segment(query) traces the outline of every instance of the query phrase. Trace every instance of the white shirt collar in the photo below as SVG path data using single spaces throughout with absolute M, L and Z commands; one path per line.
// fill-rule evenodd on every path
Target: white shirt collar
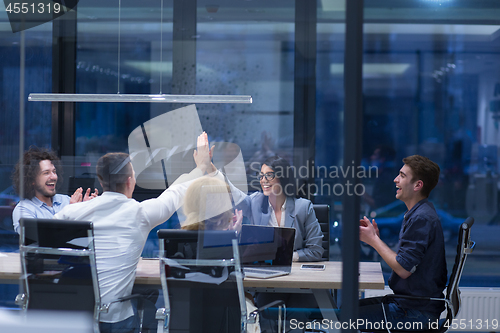
M 286 199 L 281 207 L 281 216 L 280 225 L 278 225 L 274 209 L 271 204 L 270 202 L 269 205 L 269 209 L 270 217 L 269 224 L 270 226 L 279 227 L 277 226 L 283 227 L 285 224 L 285 220 L 286 202 L 287 200 Z

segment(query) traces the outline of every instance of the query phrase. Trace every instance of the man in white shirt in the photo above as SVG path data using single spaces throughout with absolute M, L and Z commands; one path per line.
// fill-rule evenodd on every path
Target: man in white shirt
M 97 174 L 104 191 L 102 195 L 92 200 L 67 206 L 57 214 L 55 218 L 89 221 L 93 222 L 97 269 L 102 304 L 106 304 L 131 294 L 135 279 L 137 265 L 144 246 L 149 233 L 154 227 L 166 221 L 181 206 L 185 192 L 191 181 L 203 175 L 210 164 L 209 147 L 200 145 L 193 155 L 197 166 L 189 175 L 183 175 L 158 197 L 140 202 L 131 198 L 136 184 L 135 173 L 127 153 L 109 153 L 100 158 L 97 164 Z M 107 314 L 101 314 L 100 321 L 101 333 L 112 332 L 134 332 L 135 322 L 131 301 L 112 303 Z

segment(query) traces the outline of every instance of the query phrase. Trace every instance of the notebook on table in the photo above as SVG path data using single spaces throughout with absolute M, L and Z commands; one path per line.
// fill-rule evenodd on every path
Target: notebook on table
M 243 225 L 240 235 L 239 242 L 239 251 L 245 277 L 258 278 L 268 278 L 290 274 L 291 270 L 295 237 L 295 228 L 270 227 L 266 226 Z

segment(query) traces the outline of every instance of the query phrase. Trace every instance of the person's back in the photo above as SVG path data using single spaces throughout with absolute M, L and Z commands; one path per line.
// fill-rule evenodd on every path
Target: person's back
M 131 198 L 136 184 L 135 174 L 128 154 L 122 153 L 109 153 L 100 158 L 96 167 L 98 177 L 104 192 L 101 196 L 89 201 L 67 206 L 62 211 L 55 215 L 56 218 L 89 221 L 93 223 L 98 278 L 102 304 L 108 304 L 113 301 L 117 301 L 121 297 L 130 295 L 134 286 L 136 268 L 145 243 L 149 233 L 154 227 L 166 221 L 181 206 L 183 197 L 187 188 L 190 184 L 189 180 L 202 176 L 209 161 L 208 147 L 198 146 L 198 151 L 194 155 L 197 168 L 188 175 L 179 177 L 184 179 L 173 184 L 158 197 L 140 202 Z M 116 329 L 132 330 L 136 325 L 132 305 L 130 301 L 111 304 L 109 312 L 100 315 L 100 326 L 101 332 L 112 332 Z
M 139 202 L 128 198 L 123 194 L 115 192 L 106 192 L 84 205 L 79 203 L 68 207 L 61 212 L 57 217 L 70 218 L 77 220 L 90 221 L 94 224 L 94 237 L 97 267 L 102 304 L 107 304 L 131 293 L 135 279 L 135 270 L 149 233 L 154 226 L 147 218 Z M 101 314 L 101 321 L 108 322 L 117 322 L 125 319 L 133 314 L 130 303 L 125 305 L 116 302 L 110 308 L 108 313 Z

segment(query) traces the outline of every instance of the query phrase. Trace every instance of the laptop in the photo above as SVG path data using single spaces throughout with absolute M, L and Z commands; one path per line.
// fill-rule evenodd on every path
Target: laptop
M 237 239 L 237 233 L 234 231 L 224 230 L 208 230 L 199 234 L 197 245 L 197 259 L 230 259 L 234 257 L 233 252 L 232 241 Z
M 292 228 L 247 225 L 243 225 L 240 235 L 239 244 L 239 248 L 241 260 L 245 277 L 258 278 L 270 278 L 289 274 L 291 271 L 296 229 Z
M 245 276 L 255 278 L 269 278 L 289 274 L 291 269 L 295 236 L 295 228 L 280 228 L 263 226 L 243 225 L 239 237 L 239 254 Z M 234 231 L 206 231 L 201 234 L 197 231 L 177 230 L 168 229 L 158 231 L 158 236 L 165 239 L 165 248 L 167 257 L 182 259 L 227 259 L 233 257 L 232 240 L 236 238 Z

